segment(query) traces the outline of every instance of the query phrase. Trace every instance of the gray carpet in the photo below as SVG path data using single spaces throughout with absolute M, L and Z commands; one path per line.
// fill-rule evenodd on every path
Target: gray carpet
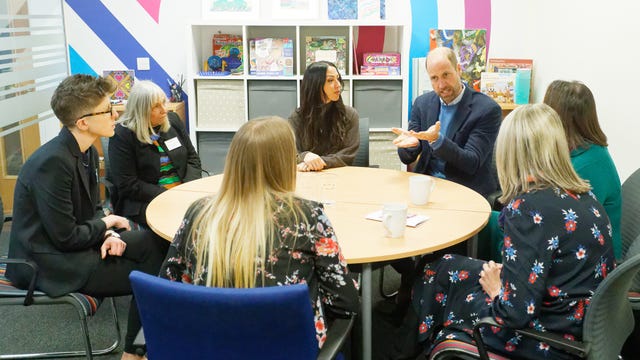
M 0 326 L 0 355 L 32 352 L 80 350 L 84 349 L 82 334 L 75 310 L 71 306 L 65 305 L 27 307 L 17 306 L 0 306 L 0 318 L 3 322 Z M 109 346 L 113 341 L 115 334 L 111 319 L 111 312 L 107 302 L 103 302 L 96 315 L 88 320 L 91 341 L 94 348 L 103 348 Z M 392 359 L 396 356 L 385 355 L 388 351 L 387 347 L 392 346 L 395 329 L 388 321 L 388 317 L 382 317 L 374 311 L 373 324 L 374 359 Z M 123 338 L 125 333 L 130 296 L 116 298 L 117 310 Z M 392 269 L 386 266 L 385 279 L 385 291 L 393 291 L 399 285 L 399 275 Z M 373 300 L 377 308 L 392 304 L 388 299 L 385 303 L 379 294 L 378 285 L 379 270 L 373 272 Z M 11 223 L 4 223 L 3 231 L 0 235 L 0 256 L 6 256 L 8 248 L 8 235 Z M 359 348 L 358 341 L 359 325 L 354 330 L 353 351 L 345 350 L 346 359 L 359 358 Z M 123 347 L 121 338 L 120 347 L 112 353 L 97 358 L 113 360 L 120 359 Z M 84 357 L 76 357 L 71 359 L 84 359 Z

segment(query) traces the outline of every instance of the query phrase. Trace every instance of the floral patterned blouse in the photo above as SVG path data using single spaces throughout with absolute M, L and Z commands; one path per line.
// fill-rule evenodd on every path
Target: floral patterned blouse
M 306 217 L 307 221 L 294 223 L 292 219 L 284 215 L 284 203 L 281 202 L 274 216 L 276 234 L 272 251 L 268 257 L 264 285 L 260 271 L 256 275 L 256 283 L 260 286 L 279 286 L 300 283 L 307 283 L 314 314 L 316 332 L 319 348 L 326 341 L 327 317 L 342 317 L 355 315 L 359 308 L 358 283 L 348 270 L 330 222 L 325 213 L 322 204 L 307 200 L 296 198 L 294 200 Z M 213 199 L 209 197 L 198 200 L 190 206 L 172 243 L 160 272 L 160 276 L 171 280 L 200 285 L 205 283 L 206 273 L 198 278 L 194 278 L 196 259 L 194 252 L 194 243 L 187 238 L 192 220 L 198 213 L 204 204 Z
M 568 354 L 550 347 L 547 343 L 520 336 L 508 328 L 530 328 L 557 333 L 568 339 L 581 340 L 583 320 L 595 289 L 615 266 L 612 244 L 612 229 L 605 211 L 592 193 L 574 194 L 558 189 L 543 189 L 522 194 L 515 198 L 502 210 L 501 221 L 504 231 L 504 242 L 502 253 L 501 291 L 494 299 L 489 298 L 478 282 L 483 261 L 455 255 L 446 255 L 440 260 L 426 265 L 423 276 L 414 286 L 414 307 L 419 317 L 419 340 L 431 346 L 447 339 L 455 339 L 471 343 L 471 331 L 475 322 L 481 317 L 490 316 L 507 328 L 483 328 L 483 337 L 492 350 L 510 356 L 531 359 L 556 359 L 571 358 Z

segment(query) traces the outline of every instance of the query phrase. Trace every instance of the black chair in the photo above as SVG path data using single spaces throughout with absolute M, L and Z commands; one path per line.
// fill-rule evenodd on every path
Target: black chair
M 369 118 L 359 118 L 359 130 L 360 144 L 353 163 L 353 166 L 366 167 L 370 167 L 369 160 Z
M 27 306 L 67 304 L 73 306 L 77 312 L 86 350 L 23 354 L 0 354 L 0 359 L 57 358 L 61 357 L 84 356 L 89 360 L 95 355 L 109 354 L 118 348 L 121 336 L 114 298 L 109 298 L 116 333 L 115 340 L 109 347 L 98 350 L 93 350 L 90 340 L 87 323 L 87 318 L 95 314 L 103 299 L 94 297 L 79 293 L 70 293 L 59 297 L 53 298 L 40 291 L 35 290 L 35 285 L 38 274 L 38 268 L 36 264 L 24 259 L 11 259 L 0 257 L 0 306 Z M 33 274 L 31 278 L 29 288 L 24 290 L 17 288 L 5 276 L 6 264 L 19 264 L 30 267 Z M 4 331 L 10 331 L 12 325 L 5 322 L 1 325 Z M 2 215 L 3 223 L 10 220 Z M 0 197 L 0 210 L 2 207 L 2 202 Z
M 622 257 L 625 258 L 629 248 L 630 248 L 634 241 L 640 234 L 640 169 L 638 169 L 624 181 L 621 187 L 622 197 L 621 222 L 622 252 Z
M 105 187 L 105 200 L 103 204 L 103 208 L 108 210 L 110 213 L 114 213 L 115 209 L 114 207 L 117 200 L 117 189 L 114 183 L 112 178 L 111 167 L 109 159 L 109 151 L 108 146 L 109 142 L 109 138 L 105 137 L 100 137 L 101 144 L 103 153 L 104 176 L 100 177 L 100 181 Z

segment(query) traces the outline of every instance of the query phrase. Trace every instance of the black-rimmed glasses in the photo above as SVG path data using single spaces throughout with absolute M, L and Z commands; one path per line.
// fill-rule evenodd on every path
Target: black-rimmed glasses
M 112 105 L 110 105 L 108 110 L 106 111 L 91 113 L 83 115 L 82 116 L 77 119 L 83 119 L 83 118 L 97 115 L 110 114 L 113 112 L 113 108 Z

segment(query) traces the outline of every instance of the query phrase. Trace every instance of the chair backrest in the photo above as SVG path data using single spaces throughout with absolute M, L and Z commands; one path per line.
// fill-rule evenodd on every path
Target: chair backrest
M 360 144 L 354 160 L 353 166 L 365 167 L 369 167 L 369 118 L 359 118 L 359 130 Z
M 622 248 L 622 256 L 624 258 L 629 248 L 633 242 L 640 234 L 640 169 L 637 169 L 631 176 L 624 181 L 621 188 L 622 194 L 621 226 Z
M 634 325 L 633 311 L 628 298 L 628 291 L 635 276 L 640 270 L 640 253 L 619 265 L 601 282 L 594 294 L 585 317 L 583 328 L 583 342 L 589 345 L 588 359 L 616 359 L 629 335 L 633 331 Z
M 319 353 L 307 284 L 246 289 L 214 288 L 173 282 L 136 271 L 129 275 L 141 318 L 149 357 L 154 360 L 171 359 L 201 359 L 206 358 L 229 359 L 315 359 Z
M 109 138 L 105 137 L 100 137 L 100 140 L 102 148 L 104 162 L 105 174 L 105 179 L 112 183 L 113 181 L 111 173 L 111 170 L 109 158 L 109 152 L 108 148 L 109 142 Z

